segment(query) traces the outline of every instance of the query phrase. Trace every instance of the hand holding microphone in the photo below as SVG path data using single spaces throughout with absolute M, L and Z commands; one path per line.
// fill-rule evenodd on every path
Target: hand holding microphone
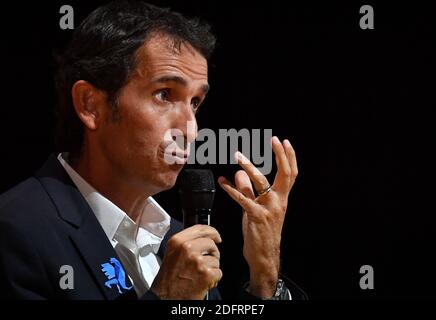
M 220 268 L 220 254 L 216 244 L 221 242 L 221 238 L 217 230 L 209 225 L 215 190 L 213 176 L 211 170 L 185 170 L 181 175 L 181 187 L 180 191 L 184 218 L 184 230 L 176 234 L 168 241 L 167 248 L 160 270 L 152 286 L 151 290 L 162 299 L 178 299 L 203 300 L 210 289 L 216 287 L 222 276 Z

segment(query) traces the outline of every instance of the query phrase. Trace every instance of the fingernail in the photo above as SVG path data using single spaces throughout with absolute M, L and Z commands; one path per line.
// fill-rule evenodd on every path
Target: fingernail
M 241 152 L 237 151 L 235 153 L 235 158 L 236 162 L 242 161 L 243 160 L 243 156 Z

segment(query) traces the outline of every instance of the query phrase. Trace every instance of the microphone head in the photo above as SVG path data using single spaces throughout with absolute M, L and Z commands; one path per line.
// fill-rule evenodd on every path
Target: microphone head
M 211 170 L 205 169 L 186 169 L 181 172 L 179 179 L 180 179 L 180 191 L 184 193 L 193 192 L 206 191 L 215 190 L 214 176 Z
M 179 192 L 182 206 L 185 228 L 194 224 L 198 223 L 198 215 L 210 215 L 213 206 L 214 196 L 216 191 L 215 188 L 214 177 L 211 170 L 203 169 L 186 169 L 181 172 L 179 179 L 180 185 Z

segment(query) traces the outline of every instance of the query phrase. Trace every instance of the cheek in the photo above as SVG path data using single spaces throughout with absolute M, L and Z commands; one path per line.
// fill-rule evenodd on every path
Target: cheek
M 133 157 L 137 157 L 138 155 L 142 155 L 150 160 L 158 155 L 163 149 L 165 145 L 165 136 L 173 123 L 175 116 L 171 110 L 165 110 L 154 105 L 151 99 L 140 96 L 136 90 L 126 90 L 120 99 L 119 112 L 120 112 L 119 135 L 118 139 L 121 147 Z M 117 136 L 117 131 L 113 133 Z
M 124 126 L 125 131 L 128 132 L 125 143 L 129 146 L 134 149 L 133 152 L 145 153 L 149 154 L 151 153 L 156 154 L 164 142 L 164 138 L 167 131 L 168 124 L 165 118 L 153 112 L 138 112 L 132 113 L 125 119 Z M 141 151 L 137 149 L 141 147 Z

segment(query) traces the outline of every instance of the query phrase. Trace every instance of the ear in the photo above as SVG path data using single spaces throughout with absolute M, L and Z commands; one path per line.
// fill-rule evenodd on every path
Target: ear
M 98 129 L 99 125 L 103 120 L 104 114 L 104 99 L 101 99 L 105 96 L 102 91 L 98 89 L 88 82 L 83 80 L 78 80 L 73 86 L 71 90 L 72 98 L 75 109 L 77 114 L 86 127 L 90 130 L 94 130 Z

